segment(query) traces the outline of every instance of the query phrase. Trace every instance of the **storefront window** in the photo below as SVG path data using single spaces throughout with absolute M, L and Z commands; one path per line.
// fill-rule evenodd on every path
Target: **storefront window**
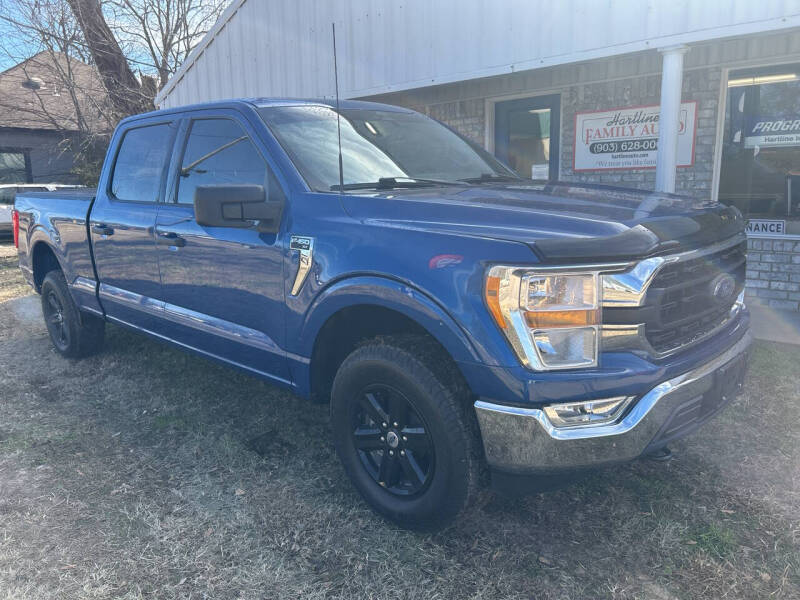
M 729 74 L 719 191 L 719 201 L 736 206 L 750 219 L 797 219 L 800 227 L 800 63 L 767 68 L 733 71 Z

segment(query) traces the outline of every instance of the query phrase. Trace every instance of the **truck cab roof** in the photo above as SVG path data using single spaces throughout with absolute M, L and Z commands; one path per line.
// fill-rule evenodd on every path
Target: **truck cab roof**
M 200 103 L 157 110 L 130 116 L 120 122 L 120 126 L 137 120 L 154 117 L 160 115 L 173 115 L 177 113 L 181 113 L 213 109 L 226 109 L 244 107 L 260 108 L 294 106 L 324 106 L 336 109 L 336 99 L 286 98 L 275 98 L 259 97 L 257 98 L 244 98 L 226 99 L 212 102 Z M 379 110 L 393 112 L 408 113 L 415 112 L 409 109 L 393 105 L 357 100 L 339 100 L 339 108 L 347 110 Z

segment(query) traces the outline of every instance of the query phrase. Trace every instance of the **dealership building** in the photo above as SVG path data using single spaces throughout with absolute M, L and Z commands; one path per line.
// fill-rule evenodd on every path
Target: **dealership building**
M 233 97 L 333 97 L 335 92 L 332 23 L 336 31 L 339 96 L 407 106 L 444 122 L 501 158 L 523 176 L 572 182 L 589 182 L 687 194 L 737 206 L 748 219 L 748 294 L 750 301 L 783 309 L 800 310 L 800 2 L 731 0 L 562 0 L 558 2 L 502 0 L 348 0 L 342 3 L 313 0 L 235 0 L 155 100 L 163 108 Z

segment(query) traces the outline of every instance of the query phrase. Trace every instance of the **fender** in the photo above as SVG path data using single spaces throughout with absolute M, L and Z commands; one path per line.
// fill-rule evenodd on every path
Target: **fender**
M 434 337 L 451 355 L 455 361 L 481 362 L 482 358 L 466 333 L 448 313 L 428 295 L 412 285 L 386 277 L 376 276 L 355 276 L 340 280 L 329 286 L 319 294 L 307 311 L 304 321 L 301 326 L 296 348 L 299 354 L 310 357 L 317 334 L 328 319 L 341 309 L 356 305 L 375 305 L 394 310 L 414 320 Z
M 93 278 L 80 276 L 75 273 L 66 257 L 66 252 L 59 234 L 56 228 L 49 228 L 40 223 L 35 223 L 29 236 L 28 247 L 24 271 L 30 270 L 30 283 L 33 284 L 33 258 L 36 247 L 41 244 L 46 245 L 52 252 L 63 273 L 68 285 L 68 290 L 79 309 L 101 316 L 103 313 L 96 296 L 96 282 Z
M 65 252 L 56 228 L 48 227 L 41 223 L 33 223 L 33 227 L 29 236 L 27 258 L 27 262 L 32 274 L 34 266 L 33 263 L 34 252 L 39 244 L 44 244 L 50 249 L 58 262 L 67 282 L 70 283 L 74 280 L 74 275 L 65 264 L 64 255 Z
M 393 310 L 415 321 L 436 339 L 457 363 L 470 363 L 483 362 L 481 355 L 467 334 L 447 312 L 427 294 L 409 284 L 389 278 L 369 275 L 349 277 L 333 283 L 320 293 L 307 310 L 293 349 L 295 356 L 290 355 L 298 392 L 304 394 L 308 388 L 310 359 L 317 336 L 328 319 L 342 309 L 357 305 L 367 305 L 378 306 Z

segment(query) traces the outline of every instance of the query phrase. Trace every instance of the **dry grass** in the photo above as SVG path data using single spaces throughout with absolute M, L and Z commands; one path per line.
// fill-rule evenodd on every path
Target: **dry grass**
M 32 293 L 32 291 L 25 283 L 17 266 L 17 251 L 13 244 L 0 239 L 0 302 L 4 302 L 10 299 Z
M 800 598 L 800 508 L 798 488 L 800 473 L 800 385 L 796 376 L 800 348 L 759 345 L 744 397 L 700 434 L 674 447 L 678 458 L 665 465 L 642 462 L 598 473 L 567 489 L 522 500 L 494 499 L 446 532 L 430 535 L 409 534 L 377 518 L 367 509 L 344 478 L 329 441 L 326 407 L 309 404 L 253 379 L 116 328 L 109 328 L 105 354 L 80 362 L 68 362 L 53 352 L 40 322 L 37 296 L 10 300 L 9 296 L 27 293 L 15 272 L 0 271 L 0 428 L 0 598 L 427 598 Z

